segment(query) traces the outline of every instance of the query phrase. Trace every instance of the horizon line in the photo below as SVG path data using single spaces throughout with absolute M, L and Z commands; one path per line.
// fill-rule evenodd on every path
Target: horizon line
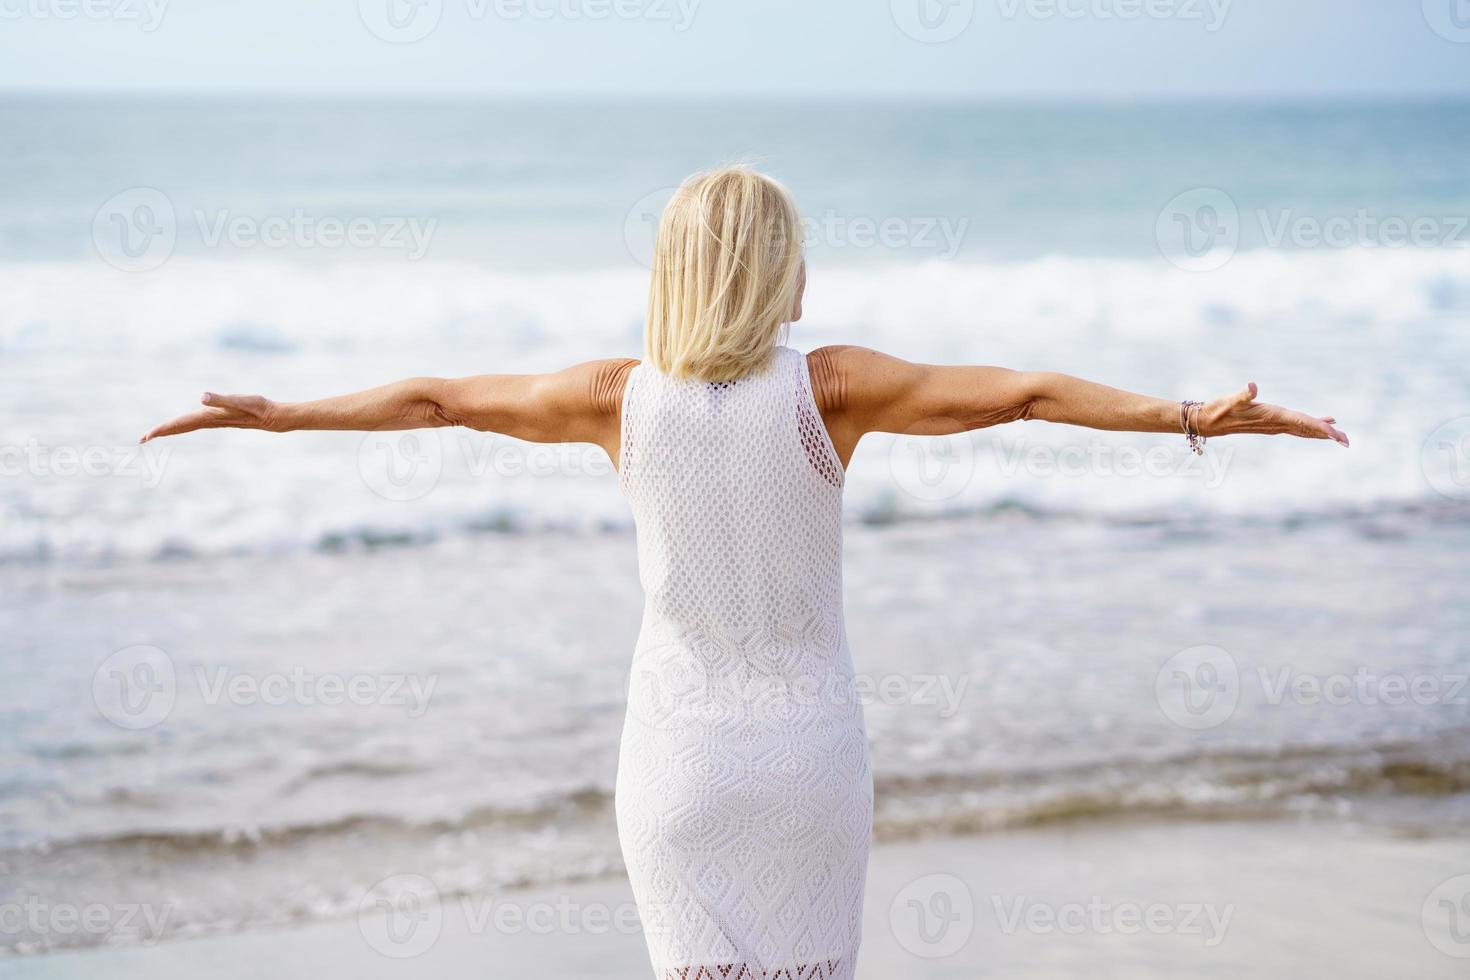
M 653 90 L 618 93 L 567 91 L 477 91 L 299 90 L 253 88 L 192 90 L 151 88 L 121 89 L 0 86 L 0 98 L 22 97 L 91 99 L 101 101 L 124 101 L 132 99 L 170 99 L 180 101 L 202 101 L 232 99 L 476 103 L 624 103 L 705 104 L 718 102 L 861 103 L 1009 104 L 1158 105 L 1214 103 L 1255 104 L 1413 102 L 1470 102 L 1470 92 L 1443 90 L 1283 92 L 1141 93 L 1091 94 L 1087 93 L 897 92 L 814 92 L 795 94 L 759 91 L 739 92 L 677 93 Z

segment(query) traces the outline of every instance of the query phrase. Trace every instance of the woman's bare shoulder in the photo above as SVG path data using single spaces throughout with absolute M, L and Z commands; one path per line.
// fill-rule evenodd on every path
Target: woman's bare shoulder
M 852 407 L 854 403 L 882 393 L 885 389 L 903 381 L 908 371 L 916 366 L 901 359 L 863 346 L 842 344 L 825 346 L 811 351 L 807 356 L 814 397 L 823 414 L 840 412 Z

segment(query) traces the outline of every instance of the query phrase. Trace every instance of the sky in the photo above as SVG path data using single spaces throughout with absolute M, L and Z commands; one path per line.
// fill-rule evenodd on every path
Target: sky
M 1470 0 L 0 0 L 0 90 L 494 96 L 823 97 L 1053 98 L 1270 97 L 1470 95 Z

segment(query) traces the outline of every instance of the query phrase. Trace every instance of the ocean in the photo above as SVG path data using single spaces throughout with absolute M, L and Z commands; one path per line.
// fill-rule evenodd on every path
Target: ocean
M 653 218 L 683 175 L 720 162 L 749 161 L 788 183 L 806 215 L 811 286 L 792 347 L 855 342 L 914 359 L 1054 370 L 1167 397 L 1209 398 L 1257 381 L 1262 399 L 1336 417 L 1354 445 L 1247 438 L 1214 441 L 1195 459 L 1178 436 L 1107 434 L 1025 423 L 944 439 L 868 437 L 848 469 L 847 615 L 873 743 L 879 840 L 970 834 L 1055 820 L 1240 816 L 1349 822 L 1371 833 L 1470 835 L 1470 129 L 1470 103 L 1154 104 L 382 102 L 5 96 L 0 108 L 0 634 L 11 681 L 0 690 L 0 903 L 101 901 L 166 907 L 158 933 L 4 927 L 0 943 L 10 954 L 262 928 L 351 914 L 375 881 L 411 868 L 455 895 L 618 872 L 610 796 L 639 603 L 630 518 L 602 452 L 450 430 L 401 434 L 212 432 L 136 446 L 138 435 L 215 389 L 301 401 L 409 376 L 520 372 L 639 352 Z

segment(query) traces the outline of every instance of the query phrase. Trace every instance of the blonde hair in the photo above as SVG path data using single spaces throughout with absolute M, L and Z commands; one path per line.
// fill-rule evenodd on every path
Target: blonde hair
M 799 283 L 802 259 L 802 228 L 799 214 L 788 192 L 774 179 L 738 165 L 693 175 L 681 185 L 663 212 L 656 238 L 646 329 L 646 357 L 657 370 L 675 377 L 712 381 L 730 381 L 766 367 L 790 323 Z

